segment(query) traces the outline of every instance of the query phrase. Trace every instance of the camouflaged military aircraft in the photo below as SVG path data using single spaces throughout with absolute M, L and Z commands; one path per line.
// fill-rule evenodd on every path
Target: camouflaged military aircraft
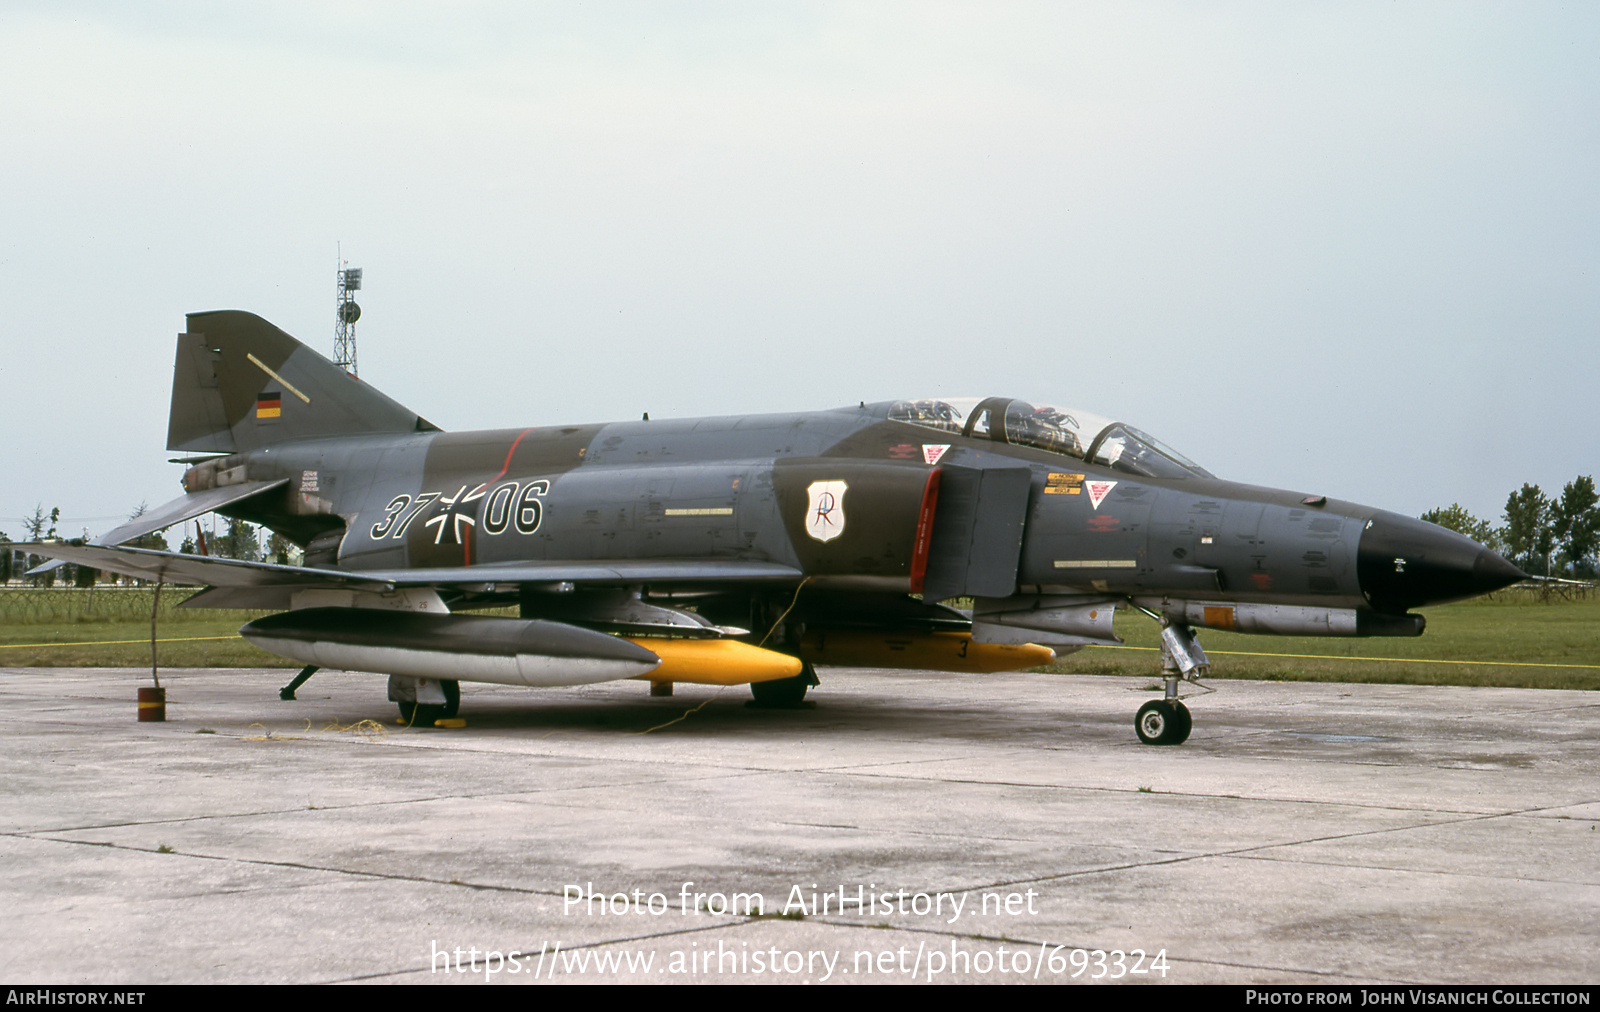
M 757 705 L 800 705 L 820 664 L 988 672 L 1032 667 L 1089 644 L 1118 644 L 1112 616 L 1125 608 L 1161 623 L 1163 696 L 1140 707 L 1134 728 L 1146 744 L 1181 744 L 1192 724 L 1178 687 L 1210 669 L 1195 629 L 1325 636 L 1419 636 L 1425 621 L 1409 609 L 1489 592 L 1524 577 L 1512 564 L 1467 538 L 1430 524 L 1353 503 L 1225 481 L 1135 427 L 1089 414 L 1006 398 L 897 400 L 818 412 L 446 433 L 251 313 L 225 311 L 192 314 L 178 339 L 167 447 L 185 454 L 184 495 L 89 544 L 50 542 L 31 551 L 123 574 L 205 586 L 186 606 L 278 610 L 241 628 L 247 640 L 306 665 L 283 698 L 320 667 L 386 674 L 404 720 L 425 723 L 457 712 L 460 681 L 555 687 L 637 677 L 666 694 L 674 682 L 750 685 Z M 304 565 L 290 566 L 122 547 L 131 539 L 212 511 L 272 528 L 304 548 Z M 513 605 L 521 617 L 471 614 Z

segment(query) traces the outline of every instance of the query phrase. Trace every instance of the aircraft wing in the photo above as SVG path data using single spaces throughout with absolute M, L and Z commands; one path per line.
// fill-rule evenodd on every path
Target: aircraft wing
M 145 513 L 114 529 L 93 541 L 95 545 L 118 545 L 212 511 L 288 483 L 288 478 L 269 481 L 249 481 L 188 494 Z
M 380 578 L 338 570 L 318 569 L 168 552 L 139 548 L 55 542 L 16 545 L 19 550 L 142 579 L 163 579 L 167 582 L 232 588 L 277 586 L 298 588 L 321 587 L 386 591 L 394 585 Z
M 486 584 L 555 583 L 621 584 L 651 582 L 681 582 L 792 583 L 805 577 L 800 570 L 783 564 L 734 560 L 638 560 L 526 562 L 498 565 L 359 571 L 282 565 L 124 547 L 53 542 L 16 545 L 25 551 L 138 578 L 212 587 L 189 601 L 198 607 L 288 608 L 290 592 L 311 589 L 335 589 L 386 592 L 402 587 L 453 586 L 479 588 Z
M 461 567 L 361 571 L 364 578 L 384 580 L 398 586 L 549 582 L 595 583 L 613 584 L 647 582 L 691 582 L 792 583 L 804 578 L 804 573 L 797 568 L 778 563 L 732 560 L 703 559 L 699 560 L 628 560 L 527 562 Z

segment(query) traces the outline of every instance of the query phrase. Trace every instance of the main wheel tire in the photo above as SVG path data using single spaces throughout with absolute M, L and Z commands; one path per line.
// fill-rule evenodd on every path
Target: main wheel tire
M 805 663 L 800 674 L 790 678 L 750 683 L 753 699 L 751 705 L 760 708 L 794 708 L 803 705 L 809 686 L 820 684 L 811 665 Z
M 410 726 L 432 727 L 436 720 L 453 718 L 458 714 L 460 702 L 460 689 L 458 680 L 440 680 L 439 684 L 445 698 L 444 704 L 418 704 L 412 701 L 401 701 L 397 703 L 402 722 Z
M 803 676 L 796 676 L 791 678 L 760 682 L 750 683 L 754 704 L 759 707 L 780 708 L 794 707 L 803 703 L 810 684 Z
M 397 704 L 402 722 L 411 727 L 432 727 L 435 721 L 449 716 L 448 707 L 435 704 L 419 704 L 409 701 L 401 701 Z
M 1186 740 L 1192 728 L 1192 718 L 1186 706 L 1180 701 L 1152 700 L 1143 705 L 1138 712 L 1135 723 L 1136 732 L 1143 743 L 1150 745 L 1177 745 Z

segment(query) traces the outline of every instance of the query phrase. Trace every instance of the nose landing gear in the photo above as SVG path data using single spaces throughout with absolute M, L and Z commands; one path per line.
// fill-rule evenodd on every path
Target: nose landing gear
M 1147 702 L 1138 711 L 1135 721 L 1136 732 L 1143 743 L 1149 745 L 1177 745 L 1187 740 L 1192 728 L 1192 717 L 1187 707 L 1177 696 L 1178 685 L 1181 680 L 1195 680 L 1209 671 L 1209 659 L 1194 636 L 1193 629 L 1187 625 L 1163 622 L 1161 656 L 1164 698 Z
M 1181 700 L 1175 699 L 1150 700 L 1140 708 L 1136 717 L 1135 727 L 1140 740 L 1146 745 L 1174 745 L 1183 743 L 1189 735 L 1192 727 L 1191 713 Z

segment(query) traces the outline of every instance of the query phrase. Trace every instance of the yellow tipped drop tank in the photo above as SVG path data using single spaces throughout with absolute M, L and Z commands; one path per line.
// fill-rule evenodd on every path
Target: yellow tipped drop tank
M 789 678 L 800 674 L 803 664 L 798 658 L 731 639 L 677 639 L 640 637 L 629 640 L 662 658 L 661 665 L 648 673 L 636 677 L 654 682 L 678 682 L 715 685 L 732 685 Z
M 1056 657 L 1053 649 L 1035 644 L 985 644 L 974 642 L 969 634 L 960 632 L 888 633 L 865 631 L 810 631 L 802 638 L 799 651 L 801 659 L 816 664 L 840 666 L 902 668 L 918 668 L 957 672 L 982 673 L 1015 670 L 1048 664 Z

